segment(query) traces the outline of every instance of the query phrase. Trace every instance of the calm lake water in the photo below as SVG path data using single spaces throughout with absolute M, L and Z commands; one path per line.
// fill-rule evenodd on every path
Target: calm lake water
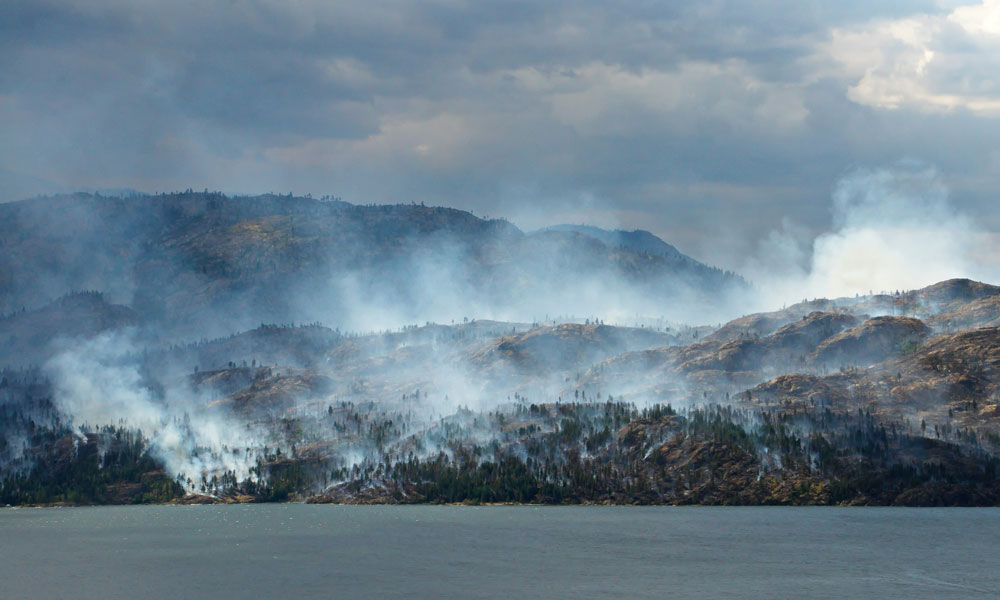
M 620 598 L 1000 598 L 1000 509 L 934 509 L 533 507 L 360 507 L 293 505 L 245 505 L 241 506 L 123 507 L 0 510 L 0 598 L 101 598 Z

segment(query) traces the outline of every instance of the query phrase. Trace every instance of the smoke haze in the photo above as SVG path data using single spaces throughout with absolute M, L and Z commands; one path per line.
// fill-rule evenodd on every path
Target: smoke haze
M 103 425 L 117 425 L 137 429 L 149 440 L 150 452 L 163 462 L 169 474 L 182 480 L 200 481 L 205 476 L 233 471 L 238 479 L 247 479 L 263 444 L 259 436 L 252 435 L 247 425 L 241 424 L 225 413 L 206 406 L 208 398 L 201 396 L 182 379 L 168 381 L 166 387 L 141 376 L 130 331 L 102 334 L 89 340 L 79 341 L 50 360 L 42 370 L 53 382 L 53 398 L 57 408 L 78 431 L 91 431 Z

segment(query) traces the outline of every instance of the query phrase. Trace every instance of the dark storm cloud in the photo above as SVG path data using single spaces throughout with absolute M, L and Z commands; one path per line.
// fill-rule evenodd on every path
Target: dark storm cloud
M 967 210 L 987 217 L 1000 158 L 998 118 L 987 109 L 997 93 L 985 76 L 995 64 L 988 32 L 977 32 L 942 3 L 708 2 L 694 3 L 592 2 L 212 2 L 9 2 L 0 21 L 0 193 L 4 199 L 79 187 L 131 187 L 150 191 L 206 187 L 236 192 L 288 191 L 336 194 L 358 203 L 421 200 L 504 216 L 530 228 L 556 219 L 599 220 L 594 224 L 649 228 L 689 250 L 735 266 L 724 254 L 744 251 L 786 217 L 817 232 L 830 222 L 829 196 L 838 178 L 857 166 L 877 166 L 912 156 L 936 165 Z M 929 69 L 909 69 L 926 46 L 937 56 Z M 916 18 L 920 27 L 882 27 Z M 900 29 L 920 34 L 900 41 Z

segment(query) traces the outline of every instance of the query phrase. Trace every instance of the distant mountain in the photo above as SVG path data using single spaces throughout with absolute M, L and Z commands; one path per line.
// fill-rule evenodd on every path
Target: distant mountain
M 262 323 L 321 322 L 359 330 L 385 323 L 482 317 L 524 320 L 551 314 L 595 315 L 602 307 L 615 306 L 624 314 L 664 314 L 681 301 L 707 310 L 719 304 L 729 291 L 746 289 L 746 283 L 737 276 L 701 264 L 645 232 L 622 233 L 620 237 L 558 229 L 527 234 L 504 220 L 484 220 L 462 210 L 413 204 L 377 206 L 290 196 L 235 197 L 191 191 L 177 194 L 113 196 L 81 193 L 0 204 L 0 313 L 35 307 L 77 290 L 102 291 L 112 303 L 131 306 L 145 323 L 158 325 L 175 338 L 227 335 Z

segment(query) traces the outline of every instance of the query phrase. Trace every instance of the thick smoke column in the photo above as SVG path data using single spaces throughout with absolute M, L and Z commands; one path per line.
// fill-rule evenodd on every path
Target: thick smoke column
M 163 462 L 171 476 L 181 476 L 192 481 L 192 486 L 204 478 L 209 479 L 216 474 L 231 472 L 240 480 L 249 477 L 260 445 L 250 430 L 217 411 L 210 410 L 194 391 L 182 384 L 167 385 L 160 398 L 149 388 L 134 360 L 135 353 L 131 337 L 121 333 L 107 333 L 86 341 L 77 341 L 47 363 L 45 370 L 53 382 L 54 404 L 78 429 L 113 424 L 139 429 L 149 440 L 151 453 Z
M 868 287 L 912 289 L 950 278 L 973 275 L 977 267 L 972 262 L 975 229 L 969 219 L 949 205 L 947 190 L 935 170 L 928 168 L 903 169 L 860 171 L 840 181 L 834 194 L 834 219 L 835 231 L 821 236 L 814 243 L 813 267 L 808 287 L 817 295 L 821 292 L 828 296 L 846 295 Z
M 947 188 L 936 170 L 920 163 L 902 162 L 890 168 L 857 170 L 839 181 L 835 187 L 832 200 L 832 230 L 809 241 L 789 222 L 761 243 L 759 255 L 746 265 L 745 273 L 762 288 L 762 307 L 797 301 L 805 297 L 841 297 L 874 291 L 918 288 L 951 278 L 992 279 L 997 273 L 977 257 L 983 254 L 981 246 L 986 238 L 976 227 L 970 218 L 950 205 Z

